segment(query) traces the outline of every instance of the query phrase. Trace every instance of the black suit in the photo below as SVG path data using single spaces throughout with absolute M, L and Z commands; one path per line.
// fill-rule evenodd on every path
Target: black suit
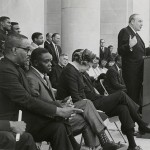
M 54 65 L 58 64 L 59 60 L 58 56 L 57 55 L 54 47 L 51 41 L 50 45 L 46 40 L 44 43 L 44 48 L 46 48 L 52 56 L 53 58 L 53 62 L 52 60 L 53 65 Z M 59 56 L 62 52 L 61 47 L 58 45 L 56 45 L 58 50 Z
M 110 50 L 106 47 L 104 47 L 104 52 L 100 46 L 99 54 L 100 60 L 106 60 L 107 62 L 111 60 L 112 58 L 112 56 Z
M 48 141 L 52 141 L 51 145 L 54 150 L 58 150 L 63 148 L 64 150 L 68 149 L 72 150 L 72 146 L 66 132 L 66 129 L 63 123 L 58 120 L 58 122 L 51 118 L 56 115 L 56 111 L 57 107 L 53 102 L 48 102 L 41 100 L 38 99 L 31 96 L 29 85 L 26 77 L 23 70 L 17 65 L 12 62 L 9 59 L 5 58 L 0 61 L 0 119 L 5 120 L 17 120 L 18 114 L 18 110 L 21 109 L 23 110 L 23 119 L 27 124 L 27 131 L 29 131 L 33 136 L 36 142 L 37 141 L 41 141 L 45 140 Z
M 118 37 L 118 54 L 122 56 L 122 70 L 123 76 L 127 90 L 128 94 L 135 102 L 141 106 L 142 104 L 141 98 L 140 98 L 142 90 L 143 74 L 143 65 L 144 61 L 143 60 L 143 56 L 145 56 L 145 45 L 143 41 L 138 34 L 135 34 L 135 33 L 129 26 L 120 30 Z M 132 39 L 135 35 L 137 39 L 137 43 L 130 51 L 129 42 L 129 38 L 131 35 Z
M 63 70 L 63 71 L 59 79 L 58 87 L 57 92 L 57 96 L 58 98 L 56 99 L 63 99 L 69 96 L 71 96 L 74 103 L 78 101 L 82 100 L 86 98 L 84 92 L 84 85 L 82 77 L 82 74 L 76 69 L 75 68 L 72 64 L 69 63 Z
M 57 89 L 58 85 L 58 81 L 63 69 L 63 67 L 58 64 L 56 65 L 53 67 L 52 66 L 52 71 L 50 73 L 50 80 L 53 88 Z
M 10 127 L 10 124 L 8 120 L 0 120 L 0 149 L 4 149 L 19 150 L 36 150 L 36 146 L 33 139 L 31 135 L 27 133 L 23 133 L 21 136 L 19 141 L 17 142 L 16 143 L 15 135 L 12 131 Z
M 4 44 L 7 37 L 7 31 L 5 31 L 0 29 L 0 57 L 3 56 Z
M 113 65 L 113 66 L 109 68 L 106 74 L 104 82 L 105 87 L 109 94 L 111 94 L 120 90 L 126 90 L 126 85 L 125 87 L 123 79 L 117 68 L 116 64 Z
M 138 113 L 137 114 L 139 106 L 128 96 L 123 92 L 120 91 L 115 93 L 108 96 L 103 96 L 99 94 L 96 93 L 93 87 L 89 77 L 87 73 L 83 73 L 83 78 L 85 86 L 84 90 L 85 92 L 86 98 L 90 99 L 93 103 L 95 107 L 99 110 L 105 111 L 107 115 L 111 117 L 114 116 L 119 116 L 119 118 L 121 122 L 122 127 L 121 128 L 124 133 L 130 129 L 134 127 L 134 122 L 136 122 L 140 125 L 144 125 L 145 124 L 141 119 Z

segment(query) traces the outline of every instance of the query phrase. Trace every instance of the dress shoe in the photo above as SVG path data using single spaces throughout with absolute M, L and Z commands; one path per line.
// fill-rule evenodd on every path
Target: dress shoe
M 136 148 L 129 148 L 126 150 L 144 150 L 139 146 L 134 147 Z
M 123 147 L 125 147 L 125 145 L 120 143 L 119 141 L 119 143 L 109 142 L 110 143 L 106 143 L 103 147 L 103 150 L 115 150 L 119 149 Z
M 150 133 L 150 124 L 147 125 L 138 127 L 140 128 L 139 129 L 140 134 Z

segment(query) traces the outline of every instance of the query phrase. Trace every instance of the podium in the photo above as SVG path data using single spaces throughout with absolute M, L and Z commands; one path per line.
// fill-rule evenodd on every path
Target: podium
M 144 57 L 144 69 L 143 84 L 143 103 L 142 107 L 143 105 L 142 110 L 142 118 L 145 122 L 150 123 L 150 56 L 146 57 Z M 141 136 L 143 137 L 141 138 L 149 138 L 150 140 L 150 134 L 146 134 Z

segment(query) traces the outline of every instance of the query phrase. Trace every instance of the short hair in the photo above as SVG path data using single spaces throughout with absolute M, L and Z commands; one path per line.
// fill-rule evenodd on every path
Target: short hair
M 11 22 L 11 25 L 14 26 L 15 25 L 19 25 L 19 23 L 17 22 Z
M 100 58 L 99 57 L 95 57 L 96 60 L 100 60 Z
M 50 36 L 50 35 L 49 31 L 46 35 L 46 37 Z M 52 34 L 52 33 L 51 32 L 51 34 Z
M 132 14 L 129 18 L 129 23 L 132 23 L 130 22 L 136 18 L 134 17 L 140 14 Z
M 37 60 L 40 60 L 41 59 L 41 55 L 47 53 L 49 53 L 47 49 L 43 48 L 37 48 L 33 50 L 31 54 L 31 62 L 33 66 L 35 64 L 33 63 Z
M 119 55 L 118 54 L 115 58 L 115 62 L 120 61 L 121 60 L 121 56 Z
M 103 40 L 105 39 L 100 39 L 100 42 Z
M 108 48 L 109 50 L 112 46 L 113 48 L 113 45 L 109 45 Z
M 5 43 L 4 48 L 5 46 L 4 50 L 4 54 L 9 53 L 10 49 L 14 47 L 20 46 L 20 45 L 22 41 L 22 40 L 27 39 L 29 39 L 27 37 L 21 34 L 19 34 L 13 33 L 15 34 L 11 34 L 6 37 Z
M 4 22 L 5 20 L 10 19 L 9 17 L 5 16 L 1 16 L 0 18 L 0 22 Z
M 52 36 L 53 39 L 56 35 L 61 35 L 58 33 L 54 33 Z
M 33 42 L 35 41 L 35 38 L 37 38 L 41 35 L 43 34 L 39 32 L 34 32 L 36 33 L 33 33 L 31 37 Z
M 63 53 L 62 54 L 61 53 L 59 57 L 69 56 L 67 54 Z
M 75 61 L 82 65 L 85 65 L 90 62 L 93 63 L 94 58 L 95 60 L 96 55 L 92 53 L 93 52 L 87 49 L 78 49 L 74 51 L 72 55 L 72 61 Z

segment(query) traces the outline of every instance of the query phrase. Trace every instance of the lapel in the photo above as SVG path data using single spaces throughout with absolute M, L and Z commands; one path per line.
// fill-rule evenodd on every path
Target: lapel
M 53 56 L 55 56 L 55 58 L 58 62 L 58 60 L 55 49 L 54 45 L 52 43 L 49 45 L 51 45 L 53 52 Z M 53 57 L 53 59 L 54 59 L 54 58 Z
M 44 80 L 39 74 L 36 70 L 31 67 L 32 68 L 30 68 L 32 73 L 36 75 L 37 77 L 42 83 L 47 90 L 50 94 L 54 101 L 55 101 L 55 98 L 54 93 L 53 93 L 51 84 L 49 80 L 47 80 L 48 84 L 49 85 L 46 84 Z
M 121 78 L 120 74 L 116 65 L 114 63 L 113 67 L 113 71 L 114 69 L 117 73 L 117 78 L 119 83 L 121 83 Z
M 135 33 L 128 25 L 127 28 L 126 28 L 129 35 L 131 35 L 132 39 L 135 35 L 137 38 L 138 43 L 140 43 L 140 44 L 143 48 L 144 52 L 145 50 L 145 45 L 142 39 L 137 32 L 137 34 L 135 34 Z

